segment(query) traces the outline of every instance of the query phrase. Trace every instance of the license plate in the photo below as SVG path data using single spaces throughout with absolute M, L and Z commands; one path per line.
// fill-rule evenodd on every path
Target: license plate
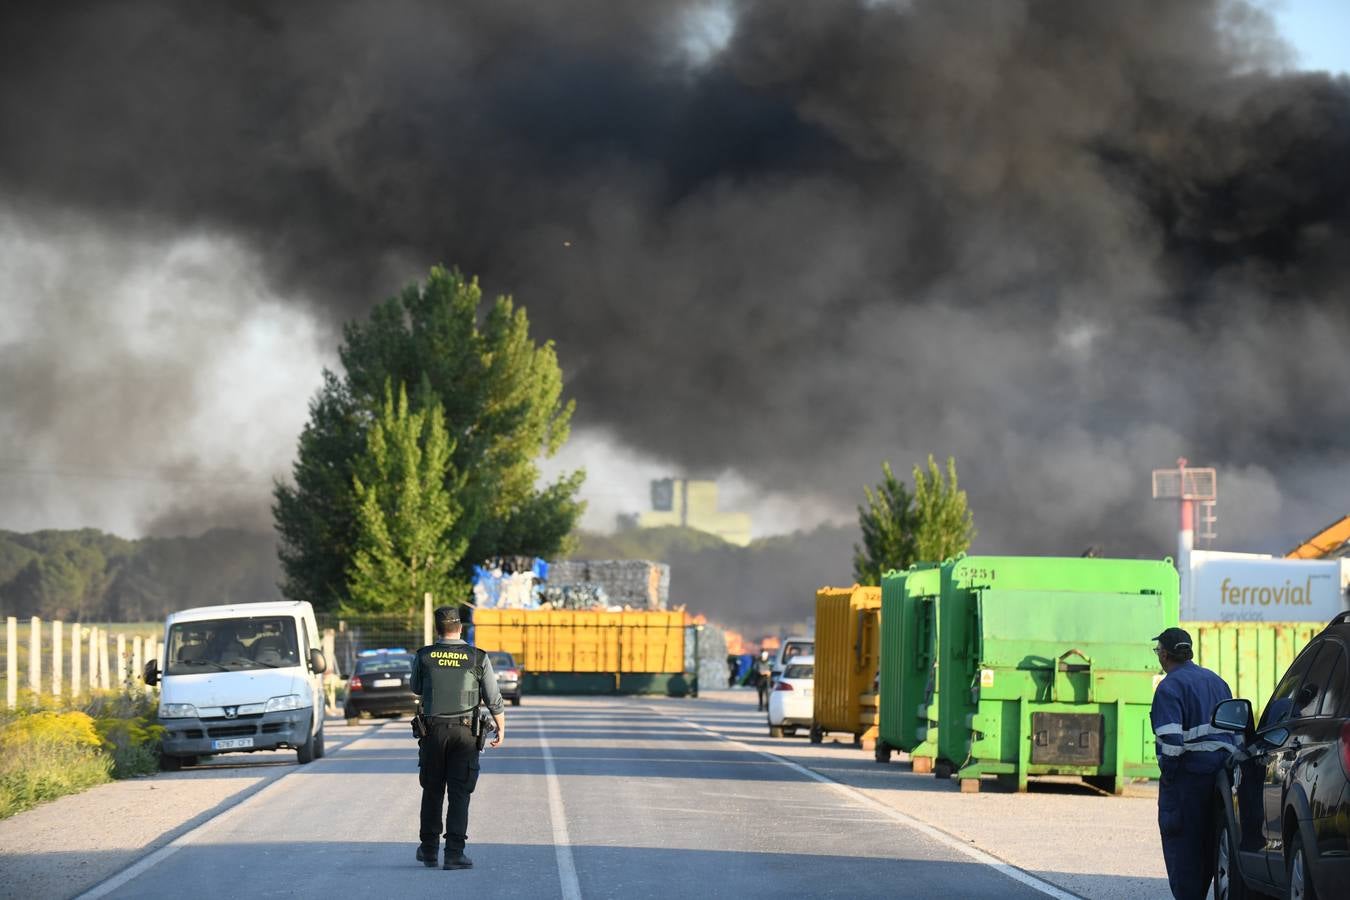
M 221 739 L 212 741 L 212 748 L 216 750 L 224 750 L 250 748 L 254 746 L 254 738 L 250 737 L 245 738 Z
M 372 682 L 372 687 L 377 688 L 382 688 L 397 687 L 401 685 L 401 680 L 396 678 L 390 679 L 377 679 Z

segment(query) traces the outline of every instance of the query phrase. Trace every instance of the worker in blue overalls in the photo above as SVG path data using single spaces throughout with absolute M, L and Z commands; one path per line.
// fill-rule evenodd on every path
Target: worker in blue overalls
M 1154 638 L 1155 652 L 1166 675 L 1156 688 L 1151 708 L 1151 720 L 1161 774 L 1158 817 L 1165 863 L 1172 895 L 1179 900 L 1204 900 L 1213 876 L 1214 797 L 1215 775 L 1236 750 L 1233 734 L 1211 727 L 1211 716 L 1218 703 L 1231 697 L 1229 686 L 1218 674 L 1194 664 L 1191 637 L 1185 630 L 1173 626 Z

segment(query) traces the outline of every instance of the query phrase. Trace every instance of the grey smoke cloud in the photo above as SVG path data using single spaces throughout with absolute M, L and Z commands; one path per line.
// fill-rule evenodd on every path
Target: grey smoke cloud
M 903 469 L 930 453 L 957 456 L 986 551 L 1075 552 L 1092 542 L 1118 554 L 1166 551 L 1166 511 L 1146 500 L 1147 469 L 1182 456 L 1222 467 L 1221 529 L 1238 545 L 1290 542 L 1345 506 L 1346 375 L 1350 82 L 1281 70 L 1288 56 L 1259 8 L 1236 0 L 1123 2 L 932 0 L 837 3 L 545 3 L 247 4 L 199 10 L 165 2 L 7 5 L 0 33 L 0 189 L 20 210 L 74 210 L 112 233 L 131 217 L 151 238 L 193 228 L 250 254 L 261 289 L 329 330 L 439 260 L 458 264 L 527 305 L 539 333 L 557 340 L 582 433 L 603 435 L 624 453 L 752 480 L 765 494 L 818 498 L 830 517 L 850 509 L 885 457 Z M 59 377 L 23 381 L 15 365 L 0 375 L 6 398 L 21 395 L 28 443 L 59 433 L 39 410 L 80 407 L 82 394 Z M 181 363 L 173 401 L 189 409 L 201 382 Z M 149 403 L 132 384 L 107 414 Z

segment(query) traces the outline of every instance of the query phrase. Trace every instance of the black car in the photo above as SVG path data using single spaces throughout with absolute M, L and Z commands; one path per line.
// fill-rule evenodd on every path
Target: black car
M 1211 723 L 1215 728 L 1245 733 L 1245 748 L 1229 771 L 1219 772 L 1218 789 L 1221 809 L 1214 843 L 1216 900 L 1240 900 L 1256 890 L 1294 898 L 1343 897 L 1350 882 L 1350 612 L 1341 613 L 1301 652 L 1279 682 L 1257 725 L 1253 728 L 1251 703 L 1244 699 L 1226 700 L 1215 709 Z
M 354 724 L 363 716 L 394 716 L 416 713 L 419 697 L 412 692 L 410 685 L 414 655 L 402 650 L 367 650 L 358 655 L 354 672 L 348 682 L 344 713 L 348 724 Z
M 488 651 L 492 667 L 496 675 L 499 689 L 502 697 L 514 706 L 520 706 L 522 691 L 522 673 L 511 654 L 504 651 Z

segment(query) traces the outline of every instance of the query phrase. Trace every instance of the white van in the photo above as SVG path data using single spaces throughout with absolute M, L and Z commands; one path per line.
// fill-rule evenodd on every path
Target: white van
M 166 729 L 161 743 L 163 767 L 171 771 L 197 762 L 202 755 L 293 748 L 301 765 L 324 755 L 323 713 L 324 699 L 320 677 L 326 668 L 313 609 L 309 602 L 271 602 L 194 608 L 170 614 L 166 620 L 162 659 L 147 661 L 143 677 L 148 685 L 160 684 L 159 723 Z

